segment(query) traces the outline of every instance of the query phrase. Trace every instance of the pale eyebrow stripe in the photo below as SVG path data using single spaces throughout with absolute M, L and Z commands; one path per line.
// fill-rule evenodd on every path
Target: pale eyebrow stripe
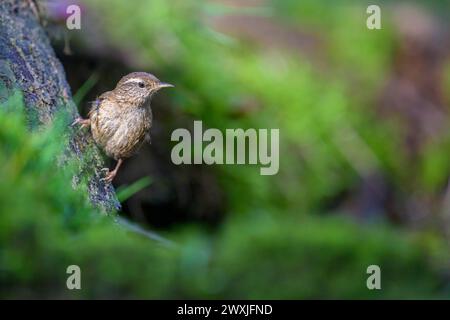
M 136 82 L 136 83 L 143 82 L 142 79 L 138 78 L 133 78 L 129 79 L 123 83 L 127 83 Z

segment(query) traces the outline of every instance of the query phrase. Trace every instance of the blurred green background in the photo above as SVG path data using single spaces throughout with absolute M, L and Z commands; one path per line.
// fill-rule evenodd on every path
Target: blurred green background
M 143 1 L 95 0 L 78 2 L 82 9 L 82 30 L 63 32 L 63 38 L 54 37 L 54 47 L 64 66 L 81 113 L 85 115 L 90 101 L 103 92 L 112 89 L 121 76 L 132 71 L 146 71 L 177 86 L 174 90 L 162 92 L 152 102 L 155 121 L 151 143 L 138 156 L 126 162 L 115 183 L 124 204 L 117 216 L 104 216 L 88 203 L 85 188 L 71 189 L 71 169 L 55 171 L 55 160 L 63 149 L 64 126 L 57 122 L 54 127 L 28 133 L 23 115 L 8 110 L 21 105 L 20 94 L 6 104 L 12 108 L 0 108 L 0 297 L 5 298 L 226 298 L 290 299 L 331 298 L 450 298 L 449 242 L 450 230 L 450 134 L 449 129 L 450 79 L 449 2 L 441 1 L 381 1 L 382 30 L 367 30 L 367 1 L 268 0 L 238 1 L 159 0 Z M 201 120 L 206 128 L 280 128 L 280 172 L 274 176 L 260 176 L 258 165 L 174 166 L 170 160 L 170 132 L 179 127 L 192 128 L 193 120 Z M 64 1 L 48 1 L 48 34 L 60 34 L 64 26 Z M 82 269 L 82 291 L 66 289 L 66 267 L 75 264 Z M 381 268 L 382 290 L 367 290 L 367 266 L 376 264 Z

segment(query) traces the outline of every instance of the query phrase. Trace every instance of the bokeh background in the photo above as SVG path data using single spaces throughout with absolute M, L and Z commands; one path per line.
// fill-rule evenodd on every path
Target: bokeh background
M 22 116 L 0 115 L 0 296 L 4 298 L 226 298 L 292 299 L 329 298 L 450 298 L 450 134 L 449 130 L 450 76 L 449 1 L 381 1 L 382 30 L 367 30 L 367 1 L 267 0 L 150 0 L 146 1 L 78 0 L 82 13 L 82 30 L 67 31 L 65 27 L 65 7 L 75 1 L 46 1 L 46 27 L 65 70 L 81 113 L 86 115 L 90 102 L 100 94 L 113 88 L 122 75 L 134 71 L 148 71 L 177 88 L 160 92 L 153 100 L 152 144 L 124 164 L 114 184 L 124 207 L 116 216 L 105 216 L 87 202 L 84 188 L 71 189 L 70 172 L 56 171 L 54 162 L 61 150 L 61 125 L 28 134 Z M 205 128 L 280 128 L 280 170 L 276 176 L 261 176 L 257 165 L 173 165 L 170 159 L 172 130 L 193 127 L 193 120 L 202 120 Z M 67 265 L 78 264 L 82 271 L 82 291 L 66 289 Z M 380 265 L 382 290 L 367 290 L 368 265 Z

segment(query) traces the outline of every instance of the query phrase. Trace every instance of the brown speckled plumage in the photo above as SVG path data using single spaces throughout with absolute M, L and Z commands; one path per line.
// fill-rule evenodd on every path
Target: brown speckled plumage
M 108 156 L 118 161 L 116 168 L 107 175 L 105 179 L 111 182 L 124 159 L 130 157 L 138 151 L 144 142 L 150 139 L 150 130 L 152 123 L 152 115 L 150 103 L 153 94 L 163 87 L 172 87 L 172 85 L 160 82 L 157 78 L 148 73 L 142 72 L 133 72 L 123 77 L 118 83 L 115 89 L 104 93 L 94 102 L 89 114 L 89 119 L 77 119 L 76 122 L 86 126 L 90 125 L 93 137 L 98 146 L 103 149 Z

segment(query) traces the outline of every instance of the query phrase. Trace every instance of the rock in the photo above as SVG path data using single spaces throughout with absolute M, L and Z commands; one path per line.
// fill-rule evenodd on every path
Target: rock
M 5 101 L 17 89 L 23 92 L 26 113 L 30 128 L 48 125 L 61 110 L 67 114 L 67 133 L 70 137 L 68 156 L 73 156 L 80 159 L 79 174 L 74 178 L 75 182 L 87 177 L 89 196 L 94 205 L 106 212 L 112 212 L 121 208 L 117 199 L 112 185 L 106 184 L 100 180 L 102 176 L 100 169 L 105 166 L 100 152 L 96 147 L 90 135 L 86 132 L 70 126 L 70 121 L 79 115 L 76 106 L 72 100 L 71 91 L 65 77 L 65 73 L 60 62 L 56 57 L 47 35 L 39 23 L 39 14 L 34 1 L 14 0 L 2 0 L 0 4 L 0 102 Z

